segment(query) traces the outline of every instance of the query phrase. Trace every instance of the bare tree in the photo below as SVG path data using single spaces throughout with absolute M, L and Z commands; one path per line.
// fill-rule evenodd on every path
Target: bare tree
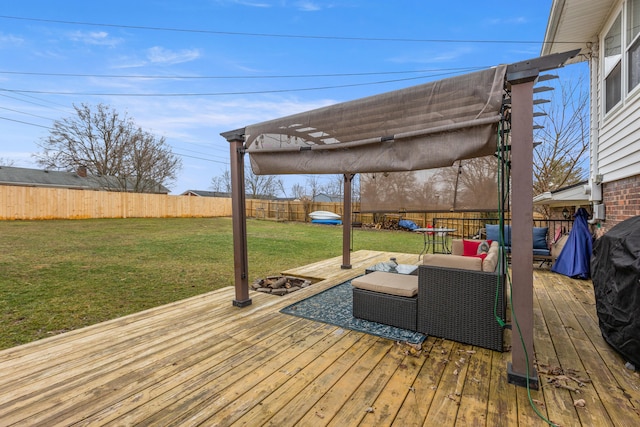
M 321 191 L 331 196 L 343 196 L 344 188 L 344 177 L 341 173 L 340 175 L 331 175 L 325 184 L 321 187 Z
M 214 191 L 231 193 L 231 178 L 229 169 L 226 169 L 222 175 L 213 177 L 211 183 L 211 189 Z
M 297 199 L 301 199 L 306 196 L 306 192 L 304 186 L 298 183 L 296 183 L 291 187 L 291 191 L 292 197 L 293 197 Z
M 13 160 L 7 159 L 0 157 L 0 166 L 6 166 L 10 167 L 14 165 L 15 164 Z
M 361 174 L 360 179 L 360 186 L 361 208 L 365 210 L 373 210 L 391 212 L 397 212 L 402 209 L 406 209 L 408 200 L 415 201 L 416 179 L 414 172 L 393 172 L 391 173 L 371 173 Z
M 314 200 L 322 191 L 323 187 L 318 176 L 319 175 L 308 175 L 305 181 L 307 194 L 306 195 L 310 200 Z
M 270 197 L 275 198 L 279 192 L 283 190 L 283 184 L 281 179 L 273 175 L 258 175 L 254 174 L 249 164 L 245 164 L 245 190 L 247 197 L 256 198 Z M 231 176 L 230 172 L 227 168 L 222 175 L 214 176 L 211 181 L 211 188 L 215 191 L 231 192 Z
M 543 127 L 536 134 L 536 140 L 542 142 L 534 151 L 534 194 L 538 195 L 550 191 L 575 184 L 585 179 L 587 172 L 583 166 L 588 160 L 589 134 L 589 96 L 584 79 L 580 78 L 576 83 L 561 83 L 558 88 L 551 93 L 551 102 L 546 104 L 542 109 L 546 115 L 543 120 L 538 120 Z M 547 207 L 537 207 L 541 213 L 548 217 Z
M 160 185 L 168 186 L 175 178 L 181 167 L 181 160 L 173 154 L 164 137 L 158 138 L 136 126 L 132 119 L 125 115 L 121 116 L 107 105 L 101 104 L 94 107 L 84 104 L 74 107 L 76 115 L 55 121 L 49 135 L 40 145 L 43 151 L 34 155 L 39 165 L 50 169 L 67 170 L 86 169 L 87 174 L 98 181 L 104 186 L 113 190 L 139 192 L 152 192 L 157 190 Z
M 453 167 L 442 168 L 442 180 L 446 185 L 448 195 L 446 201 L 452 205 L 455 210 L 497 210 L 499 198 L 498 193 L 498 161 L 493 155 L 457 161 Z
M 274 175 L 257 175 L 253 173 L 253 171 L 248 164 L 245 169 L 245 187 L 247 195 L 252 198 L 269 197 L 276 197 L 282 186 L 281 178 Z

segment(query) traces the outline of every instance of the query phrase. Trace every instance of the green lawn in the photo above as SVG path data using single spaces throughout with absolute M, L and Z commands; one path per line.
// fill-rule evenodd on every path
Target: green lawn
M 233 284 L 233 244 L 230 218 L 173 219 L 127 219 L 27 221 L 0 221 L 0 310 L 2 329 L 0 333 L 0 349 L 10 347 L 210 291 Z M 251 220 L 247 224 L 250 280 L 342 254 L 342 228 L 299 223 L 283 223 Z M 362 230 L 355 229 L 353 241 L 354 250 L 364 249 L 416 253 L 422 248 L 422 237 L 409 232 Z

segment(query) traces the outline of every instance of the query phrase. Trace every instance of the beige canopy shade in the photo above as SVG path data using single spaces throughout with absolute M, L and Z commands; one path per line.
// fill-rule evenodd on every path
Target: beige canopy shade
M 481 71 L 330 106 L 261 123 L 247 126 L 244 133 L 245 145 L 255 174 L 298 174 L 302 173 L 331 174 L 412 171 L 451 166 L 457 161 L 495 154 L 497 129 L 504 91 L 506 66 L 499 66 Z
M 504 177 L 506 173 L 496 154 L 495 140 L 492 155 L 457 161 L 451 166 L 416 171 L 360 174 L 360 212 L 433 212 L 470 211 L 479 212 L 498 211 L 500 206 L 499 199 L 499 173 Z

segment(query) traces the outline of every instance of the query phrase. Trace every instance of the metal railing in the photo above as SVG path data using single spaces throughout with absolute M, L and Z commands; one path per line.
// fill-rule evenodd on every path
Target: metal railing
M 499 224 L 499 219 L 494 217 L 476 218 L 443 218 L 437 217 L 432 219 L 431 226 L 435 228 L 446 228 L 457 230 L 449 233 L 449 236 L 454 238 L 477 239 L 481 239 L 486 237 L 484 230 L 487 224 Z M 552 243 L 556 240 L 556 236 L 569 233 L 573 225 L 573 219 L 562 220 L 556 219 L 533 219 L 533 227 L 548 227 L 547 242 Z M 511 220 L 506 218 L 504 221 L 505 225 L 511 225 Z

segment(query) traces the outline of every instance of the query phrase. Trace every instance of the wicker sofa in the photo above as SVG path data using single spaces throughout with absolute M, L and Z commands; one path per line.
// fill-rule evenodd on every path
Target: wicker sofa
M 496 320 L 496 316 L 505 319 L 506 308 L 504 264 L 501 260 L 501 251 L 497 241 L 492 242 L 486 256 L 473 256 L 474 248 L 478 243 L 454 238 L 451 247 L 451 255 L 429 254 L 425 256 L 419 270 L 419 282 L 417 331 L 430 335 L 500 351 L 503 347 L 503 326 Z M 465 254 L 471 248 L 472 252 Z
M 355 317 L 417 331 L 426 334 L 503 352 L 503 327 L 495 318 L 505 319 L 506 309 L 504 270 L 497 243 L 490 248 L 497 253 L 494 269 L 489 254 L 484 259 L 457 255 L 462 243 L 453 241 L 451 255 L 426 256 L 418 269 L 418 277 L 391 273 L 375 272 L 352 280 L 353 290 L 353 313 Z M 488 258 L 490 263 L 484 265 L 488 272 L 481 268 Z M 413 294 L 413 283 L 418 294 Z

